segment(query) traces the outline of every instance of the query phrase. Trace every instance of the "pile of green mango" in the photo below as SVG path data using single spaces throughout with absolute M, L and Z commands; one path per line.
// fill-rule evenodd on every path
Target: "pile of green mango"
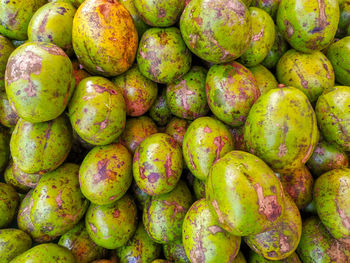
M 302 263 L 348 263 L 350 257 L 350 0 L 15 0 L 0 0 L 0 263 L 262 263 L 267 262 Z

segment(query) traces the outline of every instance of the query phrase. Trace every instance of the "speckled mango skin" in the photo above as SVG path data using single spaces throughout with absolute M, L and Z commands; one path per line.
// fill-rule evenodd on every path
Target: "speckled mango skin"
M 143 21 L 149 25 L 155 27 L 168 27 L 174 25 L 178 20 L 185 6 L 185 0 L 158 0 L 154 1 L 142 0 L 135 0 L 134 3 L 137 10 Z
M 4 90 L 5 88 L 5 84 L 4 79 L 6 66 L 8 59 L 11 54 L 15 49 L 15 48 L 11 41 L 5 37 L 1 35 L 0 36 L 0 90 Z
M 256 81 L 256 85 L 260 91 L 260 94 L 264 94 L 270 90 L 278 87 L 278 83 L 275 77 L 267 68 L 260 64 L 259 65 L 249 68 L 249 69 L 253 74 Z
M 68 119 L 64 114 L 59 117 L 49 122 L 35 123 L 35 124 L 19 119 L 11 137 L 10 145 L 12 157 L 14 162 L 21 171 L 28 173 L 44 173 L 56 169 L 66 158 L 71 148 L 72 142 L 71 128 Z
M 150 26 L 145 23 L 142 19 L 137 10 L 134 3 L 134 0 L 119 0 L 119 1 L 129 12 L 132 17 L 134 24 L 137 30 L 139 39 L 140 39 L 143 34 Z
M 239 127 L 235 127 L 231 129 L 230 130 L 231 133 L 233 138 L 235 149 L 235 150 L 248 151 L 245 144 L 244 137 L 244 125 L 243 125 Z
M 174 27 L 168 28 L 152 28 L 147 30 L 143 35 L 140 41 L 137 56 L 137 61 L 139 69 L 144 76 L 155 82 L 166 84 L 171 83 L 182 76 L 190 70 L 192 59 L 191 53 L 184 43 L 179 29 Z
M 204 198 L 205 198 L 205 182 L 201 180 L 197 179 L 199 178 L 194 178 L 193 189 L 194 194 L 196 199 L 198 200 Z
M 242 65 L 236 62 L 229 63 L 231 64 L 214 65 L 210 68 L 207 76 L 205 85 L 208 104 L 211 110 L 218 119 L 231 126 L 237 127 L 243 125 L 251 107 L 258 98 L 260 94 L 256 81 L 252 72 Z
M 172 262 L 183 263 L 190 263 L 190 261 L 187 256 L 183 246 L 182 239 L 179 239 L 169 243 L 163 244 L 163 253 L 166 259 Z
M 243 64 L 248 67 L 256 66 L 263 61 L 272 47 L 274 43 L 275 39 L 275 26 L 274 22 L 269 14 L 263 10 L 259 8 L 254 7 L 250 7 L 249 10 L 251 15 L 252 37 L 251 41 L 247 50 L 240 56 L 239 61 Z
M 269 69 L 273 69 L 277 64 L 279 60 L 282 56 L 288 49 L 288 44 L 284 38 L 283 38 L 282 34 L 275 25 L 275 39 L 274 43 L 272 47 L 267 54 L 266 58 L 260 63 L 264 66 Z
M 254 235 L 267 230 L 282 219 L 285 207 L 282 186 L 278 179 L 270 168 L 259 158 L 251 154 L 240 151 L 231 151 L 214 163 L 210 171 L 206 184 L 206 199 L 213 214 L 217 216 L 220 226 L 233 235 L 240 236 Z
M 278 172 L 284 172 L 299 168 L 309 159 L 319 139 L 315 113 L 307 97 L 298 89 L 291 87 L 284 87 L 271 90 L 260 97 L 250 110 L 244 129 L 244 138 L 248 150 L 266 162 L 270 167 Z
M 284 198 L 284 207 L 285 205 L 284 213 L 280 221 L 274 224 L 271 229 L 265 232 L 250 236 L 245 237 L 245 241 L 249 246 L 253 250 L 258 253 L 263 255 L 266 258 L 272 260 L 280 260 L 288 257 L 296 250 L 299 243 L 301 237 L 302 225 L 302 220 L 298 209 L 291 197 L 287 193 Z
M 99 246 L 92 241 L 87 232 L 84 222 L 81 222 L 74 227 L 74 228 L 62 235 L 58 242 L 58 245 L 68 248 L 74 256 L 77 262 L 82 263 L 89 263 L 92 261 L 103 257 L 105 253 L 105 249 Z
M 339 18 L 339 10 L 338 1 L 334 0 L 319 0 L 315 1 L 293 0 L 281 0 L 277 14 L 276 23 L 279 29 L 285 38 L 293 48 L 301 52 L 310 53 L 324 49 L 330 44 L 336 34 Z
M 10 229 L 1 229 L 0 232 L 0 263 L 7 263 L 17 256 L 23 253 L 27 250 L 31 248 L 32 242 L 30 236 L 21 230 L 12 228 Z
M 150 196 L 151 195 L 149 195 L 141 190 L 138 186 L 134 180 L 133 181 L 131 187 L 131 192 L 134 198 L 135 202 L 137 206 L 140 210 L 143 210 L 144 206 L 145 203 Z
M 232 61 L 242 55 L 249 45 L 252 34 L 250 13 L 248 9 L 242 1 L 238 0 L 192 0 L 185 8 L 181 16 L 180 23 L 180 29 L 184 40 L 186 44 L 192 52 L 201 58 L 209 62 L 216 63 L 223 63 Z
M 189 125 L 189 121 L 175 117 L 171 119 L 171 120 L 167 125 L 165 129 L 165 133 L 166 133 L 173 137 L 180 146 L 182 147 L 184 136 Z
M 350 1 L 348 0 L 344 0 L 346 1 L 338 1 L 340 10 L 340 16 L 339 21 L 338 28 L 337 32 L 336 37 L 341 38 L 345 36 L 349 36 L 350 34 Z
M 0 91 L 0 123 L 4 126 L 11 128 L 15 127 L 16 124 L 19 118 L 16 112 L 11 106 L 5 91 Z
M 336 169 L 344 168 L 348 167 L 349 163 L 349 159 L 346 153 L 335 145 L 329 143 L 325 141 L 322 141 L 317 144 L 314 151 L 307 163 L 308 168 L 311 170 L 312 174 L 315 178 L 331 170 Z
M 11 161 L 9 164 L 8 169 L 11 169 L 11 172 L 16 180 L 21 184 L 26 186 L 30 188 L 35 188 L 40 179 L 42 175 L 38 173 L 26 173 L 19 169 L 16 164 Z
M 91 204 L 85 216 L 85 224 L 89 235 L 96 244 L 107 249 L 115 249 L 126 244 L 128 240 L 132 237 L 137 227 L 137 208 L 132 198 L 127 194 L 122 197 L 122 198 L 111 204 L 102 206 Z
M 337 86 L 332 89 L 323 93 L 319 98 L 316 105 L 315 110 L 317 118 L 317 122 L 319 126 L 320 130 L 324 137 L 329 143 L 337 145 L 346 151 L 350 151 L 350 125 L 349 121 L 350 117 L 350 87 L 344 86 Z
M 133 67 L 123 74 L 113 79 L 113 83 L 121 90 L 126 104 L 126 111 L 127 115 L 134 117 L 144 115 L 156 100 L 158 91 L 157 84 L 149 79 L 142 75 L 136 64 Z
M 232 262 L 239 250 L 241 241 L 242 238 L 232 235 L 219 226 L 219 223 L 217 219 L 211 212 L 205 199 L 200 199 L 194 203 L 188 211 L 184 220 L 182 236 L 184 247 L 187 255 L 191 262 L 198 263 Z
M 22 40 L 27 40 L 27 28 L 31 18 L 36 11 L 38 9 L 48 1 L 46 0 L 0 0 L 0 34 L 11 39 Z
M 344 85 L 349 86 L 350 86 L 350 79 L 349 75 L 350 69 L 350 36 L 342 39 L 330 45 L 327 52 L 327 56 L 331 63 L 332 63 L 334 70 L 336 81 Z
M 203 67 L 197 66 L 193 66 L 190 71 L 181 78 L 168 85 L 166 89 L 166 96 L 167 104 L 173 115 L 178 116 L 176 117 L 192 120 L 196 118 L 204 116 L 208 113 L 209 109 L 206 98 L 205 87 L 205 83 L 207 71 Z
M 11 105 L 15 108 L 17 113 L 21 118 L 34 123 L 48 121 L 56 118 L 63 113 L 72 95 L 75 84 L 72 64 L 69 58 L 63 50 L 51 43 L 37 42 L 29 42 L 20 46 L 13 52 L 9 58 L 5 74 L 5 82 L 6 92 Z
M 49 243 L 45 244 L 41 244 L 34 247 L 13 259 L 10 263 L 30 263 L 34 262 L 39 263 L 74 263 L 76 262 L 74 257 L 67 248 L 65 248 L 53 243 Z
M 84 80 L 82 79 L 92 76 L 87 72 L 85 71 L 83 67 L 77 60 L 73 60 L 72 62 L 73 68 L 73 75 L 75 79 L 75 87 L 76 85 L 77 87 L 81 80 Z M 57 1 L 61 1 L 63 0 L 59 0 Z
M 16 191 L 15 190 L 11 185 L 3 183 L 0 182 L 0 197 L 1 195 L 0 204 L 0 215 L 1 213 L 0 222 L 0 228 L 4 228 L 9 225 L 16 216 L 17 210 L 19 203 L 19 197 Z
M 186 183 L 180 180 L 174 190 L 166 194 L 155 196 L 151 196 L 146 202 L 143 211 L 143 223 L 148 234 L 155 242 L 164 244 L 170 242 L 181 239 L 183 221 L 187 211 L 190 207 L 192 203 L 192 198 L 191 193 L 186 184 Z
M 65 163 L 54 171 L 44 174 L 41 178 L 32 195 L 33 205 L 30 211 L 30 217 L 34 227 L 40 229 L 41 232 L 49 236 L 55 238 L 63 234 L 74 227 L 84 215 L 89 203 L 84 197 L 80 190 L 78 174 L 79 172 L 79 166 L 71 163 Z
M 132 156 L 124 145 L 115 143 L 104 146 L 98 146 L 92 149 L 85 157 L 80 167 L 79 174 L 79 178 L 81 190 L 85 197 L 95 204 L 102 205 L 110 204 L 121 198 L 126 192 L 130 186 L 132 181 Z
M 125 7 L 116 0 L 87 0 L 82 3 L 78 9 L 74 17 L 72 39 L 73 47 L 78 59 L 87 71 L 95 75 L 101 75 L 107 77 L 116 76 L 126 71 L 131 67 L 136 55 L 138 39 L 137 31 L 131 16 Z
M 284 191 L 288 193 L 295 203 L 299 209 L 303 209 L 312 201 L 314 180 L 310 172 L 307 167 L 304 165 L 300 168 L 285 174 L 279 174 L 279 178 L 282 184 Z
M 73 54 L 72 38 L 72 34 L 73 20 L 76 10 L 76 9 L 72 4 L 65 2 L 60 1 L 46 4 L 37 10 L 31 19 L 28 28 L 28 40 L 31 42 L 37 41 L 42 42 L 47 42 L 52 43 L 63 49 L 68 56 Z
M 349 262 L 350 258 L 350 251 L 343 246 L 340 242 L 333 238 L 324 226 L 318 217 L 313 216 L 303 220 L 302 234 L 300 242 L 298 247 L 297 252 L 300 258 L 301 262 L 306 263 L 321 262 L 319 263 L 338 262 Z
M 166 99 L 166 89 L 163 89 L 159 91 L 158 96 L 156 100 L 149 110 L 149 115 L 157 125 L 161 126 L 165 126 L 171 120 L 172 116 L 172 114 L 168 106 Z
M 150 118 L 146 116 L 139 116 L 141 117 L 127 119 L 125 128 L 121 136 L 120 137 L 120 142 L 132 153 L 134 153 L 137 147 L 143 140 L 149 136 L 158 132 L 158 129 L 156 125 L 151 118 Z
M 210 117 L 201 117 L 192 122 L 189 126 L 185 134 L 183 142 L 183 155 L 187 166 L 194 176 L 201 180 L 206 180 L 210 168 L 216 161 L 227 153 L 233 150 L 234 144 L 232 136 L 226 126 L 218 120 Z
M 181 148 L 177 143 L 170 135 L 163 133 L 158 133 L 151 135 L 141 142 L 135 152 L 133 162 L 133 176 L 140 189 L 146 193 L 153 196 L 167 193 L 173 190 L 180 178 L 183 167 L 183 162 Z
M 282 0 L 253 0 L 251 6 L 260 8 L 261 9 L 265 11 L 274 19 L 275 19 L 279 5 L 281 1 Z
M 284 54 L 279 61 L 276 68 L 276 75 L 279 82 L 280 83 L 297 88 L 303 92 L 308 98 L 312 104 L 315 104 L 318 98 L 322 93 L 325 90 L 332 88 L 335 82 L 335 77 L 333 68 L 331 63 L 323 53 L 317 51 L 310 54 L 306 54 L 293 49 L 291 49 Z
M 133 237 L 123 246 L 117 249 L 117 254 L 120 263 L 128 263 L 132 262 L 137 263 L 150 262 L 159 257 L 161 252 L 161 245 L 154 242 L 148 235 L 141 221 L 140 222 Z
M 302 263 L 299 258 L 297 254 L 295 252 L 293 253 L 288 257 L 284 259 L 280 260 L 270 260 L 266 259 L 262 256 L 250 250 L 249 255 L 249 260 L 246 262 L 251 263 L 290 263 Z
M 348 187 L 350 183 L 350 169 L 346 168 L 341 169 L 334 169 L 320 176 L 316 181 L 314 187 L 314 199 L 316 208 L 320 219 L 324 225 L 329 231 L 333 237 L 341 241 L 350 238 L 350 227 L 349 223 L 350 215 L 350 205 Z
M 18 193 L 22 193 L 24 194 L 28 192 L 31 188 L 26 185 L 22 184 L 14 175 L 13 170 L 12 171 L 13 164 L 12 160 L 11 160 L 4 173 L 4 179 L 6 183 L 14 187 L 14 188 Z
M 126 108 L 125 101 L 120 90 L 110 81 L 108 79 L 101 77 L 89 77 L 82 80 L 77 87 L 71 100 L 68 106 L 70 120 L 73 128 L 83 140 L 94 145 L 105 145 L 115 141 L 122 132 L 125 127 L 126 117 Z

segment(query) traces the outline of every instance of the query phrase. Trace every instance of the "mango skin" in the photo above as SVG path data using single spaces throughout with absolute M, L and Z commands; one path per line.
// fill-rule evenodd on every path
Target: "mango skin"
M 161 89 L 163 90 L 159 90 L 158 96 L 156 100 L 149 110 L 149 115 L 156 124 L 160 126 L 165 126 L 171 119 L 172 118 L 172 114 L 168 106 L 166 99 L 166 89 Z
M 346 86 L 350 86 L 350 79 L 349 75 L 350 67 L 350 58 L 349 60 L 350 52 L 350 36 L 348 36 L 330 45 L 328 49 L 327 50 L 327 56 L 331 63 L 332 63 L 334 70 L 336 81 Z
M 20 170 L 15 163 L 12 162 L 14 161 L 10 161 L 8 168 L 9 169 L 11 169 L 11 171 L 8 171 L 12 173 L 14 178 L 21 184 L 33 189 L 34 188 L 35 188 L 39 181 L 42 175 L 38 173 L 34 173 L 32 174 L 26 173 Z
M 53 243 L 44 244 L 38 245 L 34 247 L 13 259 L 10 263 L 30 263 L 34 262 L 41 263 L 75 263 L 76 261 L 74 257 L 67 248 L 65 248 Z
M 293 253 L 288 257 L 284 259 L 280 260 L 270 260 L 266 259 L 262 256 L 256 253 L 251 250 L 249 253 L 249 260 L 246 262 L 251 263 L 274 263 L 272 262 L 279 263 L 302 263 L 299 258 L 296 252 Z
M 154 242 L 148 235 L 144 227 L 142 221 L 138 226 L 134 235 L 124 246 L 117 248 L 117 254 L 120 263 L 127 263 L 132 262 L 137 263 L 150 262 L 159 257 L 161 252 L 161 245 Z
M 76 88 L 75 92 L 68 106 L 70 120 L 73 128 L 84 141 L 94 145 L 107 145 L 116 140 L 123 131 L 126 120 L 126 108 L 125 101 L 121 92 L 112 82 L 105 78 L 101 77 L 89 77 L 82 80 Z
M 307 97 L 302 92 L 295 88 L 291 87 L 285 87 L 271 90 L 260 97 L 250 110 L 244 129 L 244 138 L 248 150 L 266 162 L 270 167 L 278 172 L 284 172 L 299 168 L 309 159 L 319 139 L 315 113 Z
M 75 83 L 72 64 L 69 58 L 62 49 L 51 43 L 37 42 L 29 42 L 17 48 L 10 56 L 6 67 L 5 78 L 5 82 L 6 92 L 11 105 L 15 108 L 18 115 L 21 118 L 34 123 L 48 121 L 56 118 L 63 113 L 72 95 L 74 89 Z
M 82 163 L 79 170 L 79 181 L 81 190 L 85 197 L 95 204 L 102 205 L 110 204 L 121 198 L 126 192 L 130 186 L 132 181 L 132 157 L 126 147 L 120 144 L 115 143 L 104 146 L 98 146 L 94 148 L 87 154 Z
M 153 196 L 168 193 L 174 189 L 181 176 L 183 165 L 182 152 L 180 147 L 174 139 L 170 135 L 163 133 L 156 133 L 143 140 L 136 150 L 134 155 L 133 164 L 133 175 L 136 182 L 140 189 L 146 193 Z
M 80 220 L 83 217 L 88 206 L 88 202 L 84 197 L 80 190 L 78 177 L 79 167 L 77 164 L 65 163 L 57 169 L 42 176 L 32 195 L 33 204 L 30 213 L 30 218 L 34 227 L 40 229 L 41 232 L 50 237 L 55 238 L 63 234 L 74 227 Z
M 289 50 L 282 56 L 277 65 L 276 72 L 278 81 L 283 84 L 297 88 L 303 92 L 309 99 L 312 104 L 315 104 L 318 98 L 322 93 L 325 90 L 332 88 L 335 82 L 335 77 L 333 67 L 331 63 L 323 53 L 317 51 L 310 54 L 306 54 L 292 49 Z
M 195 178 L 193 184 L 193 191 L 196 199 L 198 200 L 204 198 L 205 198 L 205 190 L 206 186 L 205 185 L 205 181 L 200 180 L 197 178 Z
M 208 178 L 206 182 L 206 199 L 212 212 L 218 219 L 220 226 L 233 235 L 240 236 L 254 235 L 266 231 L 282 218 L 285 206 L 282 186 L 272 170 L 260 159 L 252 154 L 240 151 L 231 151 L 214 163 L 210 170 Z
M 163 244 L 181 239 L 183 221 L 187 211 L 190 207 L 192 203 L 192 198 L 191 193 L 185 182 L 180 180 L 174 190 L 166 194 L 155 196 L 151 196 L 145 203 L 143 211 L 143 223 L 148 234 L 155 242 Z
M 183 246 L 182 239 L 180 239 L 169 243 L 163 244 L 163 251 L 164 257 L 168 260 L 172 262 L 185 263 L 190 263 L 190 261 L 187 256 Z
M 324 225 L 335 238 L 341 241 L 350 238 L 350 227 L 348 223 L 350 216 L 350 205 L 347 187 L 350 182 L 350 169 L 346 168 L 341 169 L 334 169 L 320 176 L 316 181 L 314 187 L 314 199 L 318 215 Z
M 16 229 L 10 228 L 12 229 L 1 229 L 0 232 L 0 263 L 7 263 L 11 261 L 12 259 L 30 249 L 32 245 L 32 241 L 29 235 L 22 231 L 23 230 Z
M 180 146 L 182 147 L 184 136 L 189 125 L 189 121 L 179 118 L 175 117 L 171 119 L 171 120 L 167 125 L 165 129 L 165 133 L 166 133 L 173 137 Z
M 306 263 L 321 262 L 319 263 L 338 262 L 349 262 L 350 258 L 350 251 L 334 238 L 331 235 L 324 226 L 318 217 L 313 216 L 303 220 L 302 234 L 300 242 L 298 247 L 297 252 L 300 258 L 301 262 Z
M 4 90 L 5 88 L 5 84 L 4 79 L 7 61 L 11 54 L 15 49 L 15 48 L 11 41 L 5 37 L 1 35 L 0 36 L 0 90 Z
M 350 35 L 350 1 L 348 0 L 342 0 L 337 2 L 339 2 L 340 14 L 340 16 L 337 33 L 336 36 L 337 38 L 341 38 Z
M 38 9 L 48 1 L 46 0 L 12 0 L 11 1 L 5 0 L 0 0 L 0 34 L 11 39 L 22 40 L 27 40 L 27 28 L 31 18 Z
M 294 49 L 306 53 L 311 53 L 314 51 L 319 51 L 327 47 L 333 39 L 337 30 L 339 18 L 339 10 L 338 1 L 334 0 L 307 1 L 301 0 L 282 0 L 279 6 L 277 14 L 276 22 L 279 29 L 282 32 L 284 37 Z
M 275 19 L 279 5 L 281 1 L 282 0 L 253 0 L 251 4 L 251 6 L 260 8 L 261 9 L 265 11 L 274 19 Z
M 166 91 L 166 96 L 167 104 L 172 114 L 180 118 L 191 120 L 200 117 L 204 116 L 208 113 L 209 109 L 206 98 L 205 87 L 205 82 L 207 71 L 203 67 L 197 66 L 193 66 L 190 71 L 181 78 L 172 83 L 167 86 Z
M 113 79 L 112 81 L 122 92 L 126 105 L 126 109 L 127 115 L 134 117 L 139 116 L 145 114 L 155 101 L 157 96 L 158 89 L 157 88 L 157 84 L 143 76 L 139 70 L 137 65 L 135 65 L 123 74 Z
M 3 183 L 0 183 L 0 194 L 1 198 L 0 207 L 0 215 L 1 213 L 0 222 L 0 228 L 4 228 L 8 226 L 16 216 L 17 210 L 19 203 L 19 197 L 17 193 L 13 187 L 11 185 Z
M 234 146 L 232 136 L 226 126 L 218 120 L 210 117 L 200 117 L 192 122 L 189 126 L 185 134 L 183 142 L 183 155 L 187 166 L 194 176 L 201 180 L 206 180 L 211 166 L 216 161 L 227 153 L 233 150 Z
M 137 206 L 140 210 L 143 210 L 145 202 L 147 201 L 150 196 L 151 195 L 149 195 L 141 190 L 138 186 L 134 180 L 133 181 L 131 187 L 131 192 L 134 198 L 134 200 Z
M 331 170 L 335 169 L 344 168 L 348 167 L 349 163 L 349 159 L 346 153 L 338 147 L 325 141 L 322 141 L 317 144 L 314 151 L 307 163 L 308 168 L 311 170 L 312 174 L 315 178 Z
M 85 216 L 85 224 L 89 235 L 96 244 L 107 249 L 115 249 L 126 244 L 128 240 L 132 237 L 137 227 L 137 208 L 132 198 L 127 194 L 112 204 L 100 206 L 95 204 L 91 204 Z
M 344 86 L 337 86 L 332 89 L 325 92 L 320 96 L 317 102 L 315 109 L 317 120 L 320 130 L 324 137 L 326 141 L 337 146 L 346 151 L 350 151 L 350 139 L 349 135 L 350 131 L 349 118 L 350 107 L 349 109 L 350 101 L 350 87 Z
M 166 84 L 171 83 L 182 76 L 190 70 L 192 59 L 191 53 L 184 43 L 179 29 L 174 27 L 168 28 L 152 28 L 147 30 L 143 35 L 140 41 L 137 56 L 137 62 L 139 69 L 144 76 L 155 82 Z
M 251 20 L 249 10 L 241 0 L 222 0 L 218 1 L 204 0 L 192 0 L 185 8 L 180 19 L 180 27 L 181 33 L 186 44 L 192 52 L 202 59 L 209 62 L 216 63 L 223 63 L 232 61 L 241 56 L 248 47 L 252 37 Z
M 137 31 L 131 16 L 125 7 L 116 0 L 111 1 L 105 0 L 89 0 L 83 2 L 78 9 L 74 17 L 73 24 L 72 39 L 73 47 L 78 59 L 87 71 L 95 75 L 101 75 L 107 77 L 116 76 L 124 72 L 130 68 L 135 58 L 138 41 Z
M 209 70 L 206 80 L 206 91 L 207 99 L 210 109 L 218 119 L 231 126 L 235 127 L 243 125 L 251 107 L 260 95 L 255 78 L 251 71 L 244 66 L 236 62 L 222 65 L 213 65 Z
M 240 56 L 239 61 L 241 63 L 248 67 L 256 66 L 262 62 L 265 58 L 272 47 L 275 41 L 275 26 L 273 21 L 270 15 L 262 9 L 254 7 L 250 7 L 249 10 L 251 15 L 252 33 L 252 39 L 246 51 Z
M 70 124 L 66 116 L 62 115 L 56 119 L 47 122 L 37 123 L 31 123 L 22 119 L 19 120 L 11 136 L 10 146 L 13 160 L 17 167 L 24 172 L 29 173 L 44 173 L 56 169 L 66 158 L 72 146 L 72 133 Z
M 14 187 L 15 190 L 19 193 L 24 194 L 28 192 L 31 188 L 21 183 L 14 175 L 12 169 L 13 164 L 12 160 L 11 160 L 4 173 L 4 179 L 6 183 Z
M 300 240 L 301 236 L 302 226 L 302 222 L 301 217 L 299 211 L 292 198 L 287 194 L 286 194 L 284 199 L 285 203 L 285 208 L 284 213 L 280 221 L 273 225 L 271 229 L 265 232 L 256 235 L 245 237 L 245 241 L 249 246 L 253 250 L 257 253 L 261 254 L 266 258 L 270 260 L 280 260 L 284 259 L 288 257 L 296 250 Z
M 256 85 L 258 88 L 260 92 L 260 94 L 263 94 L 274 88 L 278 88 L 278 83 L 275 77 L 267 68 L 260 64 L 259 65 L 252 67 L 248 68 L 253 74 L 256 81 Z
M 229 262 L 233 260 L 237 254 L 239 250 L 241 242 L 241 238 L 233 235 L 221 228 L 217 219 L 211 212 L 205 199 L 202 199 L 195 202 L 188 211 L 183 223 L 183 230 L 182 234 L 184 247 L 187 255 L 191 262 L 201 262 L 205 263 L 224 262 Z
M 59 1 L 61 2 L 56 2 L 48 3 L 43 6 L 37 10 L 31 19 L 28 28 L 28 40 L 31 42 L 39 41 L 40 42 L 47 42 L 52 43 L 63 49 L 68 56 L 73 54 L 72 38 L 72 34 L 73 20 L 76 10 L 76 9 L 72 4 L 65 2 Z
M 185 0 L 166 0 L 168 1 L 160 0 L 155 1 L 139 0 L 135 0 L 134 3 L 137 10 L 143 21 L 149 25 L 155 27 L 168 27 L 174 25 L 178 20 L 184 8 L 185 4 Z
M 62 235 L 58 242 L 58 245 L 68 248 L 74 256 L 77 262 L 82 263 L 89 263 L 96 259 L 102 258 L 106 252 L 105 249 L 99 246 L 92 241 L 88 234 L 84 223 L 80 221 L 74 228 Z
M 158 132 L 158 129 L 156 125 L 151 118 L 150 118 L 146 116 L 139 116 L 141 117 L 127 119 L 126 122 L 125 128 L 123 132 L 120 137 L 120 141 L 133 155 L 137 147 L 143 140 L 149 136 Z
M 6 93 L 5 91 L 0 91 L 0 123 L 4 126 L 11 128 L 15 127 L 16 123 L 17 123 L 19 118 L 16 112 L 11 106 Z

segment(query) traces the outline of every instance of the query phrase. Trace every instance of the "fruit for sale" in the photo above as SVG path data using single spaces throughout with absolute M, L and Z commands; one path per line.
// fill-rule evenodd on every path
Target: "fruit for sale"
M 166 89 L 161 89 L 163 90 L 159 90 L 157 99 L 156 100 L 149 110 L 149 114 L 150 116 L 157 125 L 161 126 L 165 126 L 171 120 L 172 116 L 172 114 L 168 106 L 166 99 Z
M 336 36 L 340 38 L 345 36 L 349 36 L 350 34 L 350 1 L 348 0 L 340 0 L 339 2 L 338 0 L 340 11 L 340 15 L 337 33 Z
M 6 93 L 11 104 L 16 110 L 19 117 L 23 119 L 34 123 L 48 121 L 56 118 L 63 113 L 72 95 L 75 84 L 72 63 L 62 49 L 51 43 L 39 42 L 29 42 L 18 47 L 10 56 L 6 67 L 5 78 Z
M 251 263 L 302 263 L 296 253 L 293 253 L 288 257 L 284 259 L 280 260 L 269 260 L 263 257 L 263 256 L 256 253 L 251 250 L 250 249 L 249 256 L 249 260 L 246 262 Z
M 12 167 L 13 165 L 12 159 L 9 164 L 4 173 L 4 179 L 6 183 L 12 186 L 13 186 L 16 191 L 16 192 L 26 194 L 31 188 L 26 185 L 22 184 L 21 182 L 17 180 L 13 173 Z
M 253 74 L 256 81 L 256 85 L 260 91 L 260 94 L 263 94 L 274 88 L 278 88 L 278 83 L 275 77 L 267 68 L 260 64 L 259 65 L 252 67 L 248 68 Z
M 0 232 L 0 261 L 1 263 L 5 263 L 9 262 L 14 258 L 19 255 L 31 248 L 32 244 L 32 240 L 31 240 L 30 236 L 21 230 L 12 228 L 8 229 L 1 229 Z
M 282 0 L 254 0 L 251 5 L 259 8 L 265 11 L 273 18 L 275 18 L 277 13 L 278 8 L 281 1 Z
M 179 239 L 169 243 L 163 244 L 163 253 L 166 259 L 172 262 L 185 263 L 190 263 L 190 261 L 187 256 L 185 251 L 184 246 L 182 242 L 182 239 Z
M 189 125 L 189 121 L 175 117 L 171 119 L 171 120 L 167 125 L 165 129 L 165 133 L 166 133 L 173 137 L 178 144 L 182 147 L 184 136 Z
M 0 123 L 4 126 L 11 128 L 15 127 L 16 124 L 19 118 L 16 112 L 11 106 L 6 93 L 5 91 L 0 91 Z
M 239 0 L 221 0 L 217 1 L 201 0 L 191 0 L 185 8 L 180 20 L 180 27 L 181 33 L 186 44 L 193 53 L 206 61 L 214 63 L 223 63 L 232 61 L 241 56 L 248 47 L 251 40 L 252 34 L 250 12 L 244 3 Z
M 19 204 L 19 197 L 14 188 L 10 185 L 3 183 L 0 182 L 0 194 L 1 198 L 0 207 L 0 215 L 1 213 L 0 222 L 0 228 L 4 228 L 8 226 L 16 216 L 17 209 Z
M 135 200 L 134 200 L 137 206 L 140 210 L 143 210 L 144 206 L 144 205 L 149 197 L 151 196 L 141 190 L 138 186 L 135 181 L 133 181 L 131 187 L 131 191 Z
M 198 200 L 204 198 L 205 198 L 205 181 L 199 180 L 198 178 L 194 178 L 193 189 L 194 194 L 196 199 Z
M 15 49 L 15 48 L 11 41 L 5 37 L 1 35 L 0 36 L 0 90 L 4 90 L 5 88 L 5 83 L 4 81 L 6 66 L 8 59 L 11 54 Z

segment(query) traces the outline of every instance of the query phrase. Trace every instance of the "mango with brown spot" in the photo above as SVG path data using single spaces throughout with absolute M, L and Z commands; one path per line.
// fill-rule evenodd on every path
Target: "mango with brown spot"
M 7 95 L 5 91 L 0 91 L 0 123 L 4 126 L 11 128 L 15 127 L 16 123 L 17 123 L 19 118 L 16 112 L 12 107 L 8 99 Z
M 182 238 L 186 254 L 192 263 L 198 263 L 232 262 L 236 256 L 238 254 L 241 242 L 241 237 L 234 236 L 220 227 L 220 224 L 214 214 L 212 214 L 205 199 L 200 199 L 194 203 L 188 211 L 184 220 L 183 227 Z
M 19 197 L 14 187 L 8 184 L 2 183 L 0 181 L 0 215 L 1 213 L 0 222 L 0 228 L 4 228 L 8 226 L 16 216 L 17 211 L 19 203 Z
M 275 19 L 278 9 L 281 0 L 253 0 L 251 6 L 260 8 L 261 9 L 265 11 L 274 19 Z
M 249 252 L 249 257 L 248 255 L 249 260 L 246 262 L 251 263 L 302 263 L 299 258 L 296 252 L 293 253 L 288 257 L 284 259 L 280 260 L 269 260 L 251 250 Z
M 175 117 L 171 119 L 171 120 L 167 125 L 165 129 L 165 133 L 166 133 L 173 137 L 180 146 L 182 147 L 184 136 L 188 127 L 190 122 L 184 119 L 183 119 Z
M 210 170 L 206 185 L 206 199 L 213 214 L 218 220 L 220 228 L 221 227 L 233 235 L 242 236 L 254 235 L 268 230 L 283 218 L 285 208 L 284 197 L 282 186 L 275 174 L 262 160 L 252 154 L 240 151 L 231 151 L 225 155 L 213 164 Z
M 163 244 L 163 253 L 166 259 L 172 262 L 185 263 L 190 263 L 190 261 L 187 256 L 185 251 L 184 246 L 182 242 L 182 239 L 179 239 L 169 243 Z
M 4 177 L 3 177 L 6 183 L 14 187 L 17 192 L 22 194 L 26 194 L 31 188 L 21 183 L 14 175 L 12 169 L 13 164 L 12 160 L 11 160 L 4 173 Z
M 14 174 L 13 175 L 14 179 L 18 181 L 21 184 L 27 187 L 34 189 L 38 183 L 42 175 L 43 174 L 35 173 L 26 173 L 19 169 L 17 165 L 12 161 L 11 160 L 7 168 L 7 169 L 11 170 L 7 172 Z
M 32 241 L 29 235 L 27 234 L 23 231 L 18 229 L 10 228 L 8 229 L 1 229 L 0 232 L 0 262 L 3 263 L 7 263 L 11 261 L 12 259 L 30 249 L 32 245 Z
M 161 126 L 165 126 L 172 118 L 172 114 L 167 103 L 166 98 L 166 90 L 165 88 L 158 91 L 158 95 L 156 100 L 153 104 L 149 110 L 149 115 L 157 125 Z

